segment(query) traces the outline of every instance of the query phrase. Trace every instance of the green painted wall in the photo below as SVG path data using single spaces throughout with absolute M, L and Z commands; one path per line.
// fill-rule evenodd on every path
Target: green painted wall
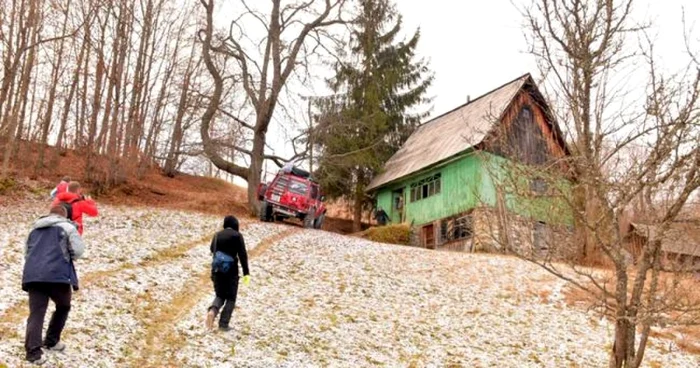
M 480 176 L 481 172 L 480 161 L 476 155 L 472 154 L 467 155 L 442 167 L 416 175 L 392 186 L 380 189 L 377 195 L 377 204 L 386 210 L 395 223 L 399 215 L 391 200 L 393 192 L 403 188 L 404 196 L 406 222 L 414 222 L 414 224 L 419 225 L 466 211 L 478 205 L 478 194 L 481 184 Z M 411 203 L 410 198 L 410 184 L 418 181 L 425 177 L 433 175 L 441 172 L 441 192 L 430 197 Z
M 491 206 L 495 206 L 497 202 L 497 192 L 502 192 L 507 209 L 521 216 L 550 224 L 567 225 L 573 225 L 573 216 L 572 209 L 566 204 L 565 197 L 571 198 L 571 184 L 565 178 L 547 177 L 545 173 L 539 172 L 535 167 L 522 165 L 498 156 L 480 151 L 479 156 L 483 173 L 480 193 L 482 198 L 482 202 Z M 535 177 L 545 177 L 548 189 L 546 194 L 536 196 L 531 191 L 531 180 Z
M 399 211 L 395 208 L 392 198 L 397 190 L 403 189 L 405 208 L 405 221 L 419 225 L 462 213 L 483 204 L 495 206 L 497 202 L 497 192 L 502 191 L 507 208 L 520 215 L 548 223 L 565 224 L 573 224 L 573 217 L 570 210 L 564 204 L 563 200 L 550 196 L 533 197 L 518 195 L 517 190 L 510 190 L 508 184 L 514 182 L 513 175 L 507 175 L 513 162 L 485 152 L 472 152 L 441 167 L 412 176 L 396 184 L 380 189 L 377 193 L 377 205 L 385 210 L 391 218 L 393 223 L 399 223 Z M 411 203 L 410 198 L 410 184 L 432 175 L 441 172 L 441 192 L 433 196 Z M 569 185 L 565 180 L 560 180 L 558 185 L 565 191 Z M 523 179 L 520 185 L 528 191 L 530 181 Z

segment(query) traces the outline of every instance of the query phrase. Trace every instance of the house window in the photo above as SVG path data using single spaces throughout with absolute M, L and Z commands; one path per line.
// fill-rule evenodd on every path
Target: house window
M 456 240 L 471 237 L 472 233 L 472 220 L 470 215 L 466 215 L 459 218 L 455 219 L 454 234 L 454 239 Z
M 441 228 L 440 237 L 441 243 L 464 239 L 471 237 L 473 233 L 472 217 L 471 213 L 463 215 L 444 219 L 440 222 Z
M 540 178 L 536 178 L 531 181 L 531 191 L 535 194 L 539 195 L 543 195 L 547 192 L 548 188 L 548 184 L 547 183 L 544 179 Z
M 546 223 L 539 221 L 534 222 L 533 237 L 533 246 L 534 250 L 538 252 L 546 250 L 548 247 L 549 235 L 548 228 Z
M 520 118 L 527 124 L 532 124 L 532 112 L 529 106 L 524 106 L 521 111 L 520 116 L 521 114 Z
M 411 202 L 415 202 L 435 195 L 441 193 L 441 173 L 436 174 L 423 179 L 416 183 L 411 184 L 411 191 L 410 198 Z

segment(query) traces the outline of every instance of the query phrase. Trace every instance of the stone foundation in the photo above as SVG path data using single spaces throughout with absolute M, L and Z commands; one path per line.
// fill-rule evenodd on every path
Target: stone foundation
M 500 253 L 514 253 L 527 257 L 536 257 L 556 259 L 563 259 L 575 254 L 573 235 L 573 229 L 564 226 L 541 223 L 510 213 L 501 216 L 495 208 L 479 207 L 470 212 L 472 223 L 472 236 L 468 238 L 441 243 L 441 219 L 432 223 L 436 242 L 433 246 L 425 246 L 425 236 L 421 231 L 427 224 L 412 227 L 411 245 L 426 248 L 456 251 Z
M 573 228 L 561 225 L 555 225 L 538 222 L 510 213 L 502 215 L 495 209 L 485 207 L 475 208 L 473 213 L 474 219 L 475 251 L 510 253 L 515 253 L 527 257 L 542 257 L 554 259 L 565 259 L 576 253 Z

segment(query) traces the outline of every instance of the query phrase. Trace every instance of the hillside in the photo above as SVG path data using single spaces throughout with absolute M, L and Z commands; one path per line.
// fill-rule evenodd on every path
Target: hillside
M 207 332 L 203 326 L 205 311 L 213 296 L 208 275 L 210 234 L 221 225 L 219 216 L 171 210 L 102 206 L 102 217 L 86 220 L 87 258 L 77 263 L 83 287 L 76 293 L 64 339 L 70 348 L 63 354 L 50 354 L 50 367 L 368 367 L 372 366 L 533 367 L 597 367 L 606 365 L 605 351 L 613 326 L 591 313 L 571 307 L 562 299 L 563 283 L 533 265 L 508 257 L 431 251 L 373 243 L 358 238 L 243 219 L 242 228 L 251 257 L 252 283 L 241 288 L 233 321 L 235 329 L 229 333 Z M 0 212 L 1 222 L 14 224 L 1 229 L 6 246 L 0 249 L 0 338 L 0 366 L 21 367 L 26 298 L 18 282 L 22 265 L 22 244 L 31 221 L 45 209 L 45 202 L 35 201 Z M 650 342 L 646 367 L 691 367 L 700 365 L 700 357 L 681 352 L 671 340 L 655 339 Z
M 166 208 L 178 210 L 188 210 L 220 215 L 233 214 L 241 216 L 248 216 L 247 189 L 216 178 L 190 175 L 181 173 L 172 178 L 162 175 L 160 168 L 152 167 L 146 170 L 141 178 L 135 176 L 127 177 L 124 183 L 110 189 L 105 193 L 96 195 L 92 183 L 85 182 L 85 156 L 80 152 L 69 150 L 59 153 L 52 147 L 47 148 L 47 157 L 54 157 L 56 163 L 36 171 L 32 162 L 38 157 L 38 145 L 23 141 L 20 147 L 21 158 L 12 162 L 11 169 L 11 180 L 0 184 L 0 205 L 7 204 L 25 199 L 44 199 L 65 174 L 84 184 L 86 192 L 92 194 L 99 203 L 154 208 Z M 352 221 L 346 203 L 328 203 L 329 215 L 326 219 L 323 229 L 344 234 L 352 233 Z M 106 165 L 106 157 L 98 157 L 102 165 Z M 369 226 L 363 223 L 363 228 Z
M 84 184 L 86 192 L 92 194 L 99 202 L 121 205 L 140 206 L 190 210 L 216 214 L 232 213 L 245 214 L 247 199 L 245 189 L 216 178 L 201 177 L 184 174 L 179 174 L 172 178 L 162 175 L 159 167 L 153 167 L 146 169 L 140 178 L 133 174 L 125 178 L 125 182 L 115 187 L 110 188 L 104 193 L 96 193 L 94 183 L 85 182 L 85 162 L 84 153 L 72 150 L 59 153 L 52 147 L 47 148 L 47 155 L 53 163 L 36 171 L 33 163 L 37 158 L 39 145 L 23 141 L 19 149 L 22 157 L 14 161 L 11 167 L 12 182 L 0 188 L 0 201 L 11 201 L 17 198 L 44 198 L 65 174 Z M 107 157 L 97 157 L 97 166 L 107 166 Z

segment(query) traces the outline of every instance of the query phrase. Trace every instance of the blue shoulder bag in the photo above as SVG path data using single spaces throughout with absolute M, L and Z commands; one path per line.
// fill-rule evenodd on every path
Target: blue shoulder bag
M 212 267 L 212 273 L 227 273 L 231 268 L 234 262 L 234 258 L 227 254 L 216 250 L 218 247 L 218 235 L 215 239 L 215 252 L 213 256 Z

